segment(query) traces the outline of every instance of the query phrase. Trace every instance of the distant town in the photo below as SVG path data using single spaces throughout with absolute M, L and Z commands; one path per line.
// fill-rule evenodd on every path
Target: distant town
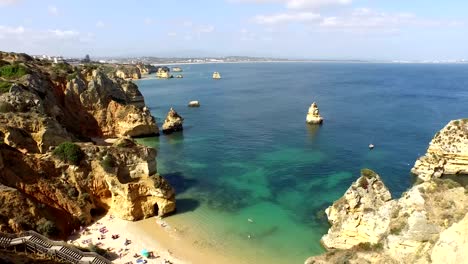
M 55 63 L 66 62 L 72 64 L 77 64 L 85 62 L 119 64 L 139 64 L 162 65 L 189 64 L 220 63 L 231 63 L 254 62 L 370 62 L 393 63 L 431 63 L 435 64 L 440 63 L 468 63 L 468 59 L 440 60 L 422 60 L 418 61 L 414 60 L 391 60 L 387 61 L 383 60 L 336 60 L 314 59 L 292 59 L 276 58 L 260 57 L 238 56 L 217 57 L 183 58 L 168 57 L 167 58 L 147 56 L 139 57 L 102 57 L 90 58 L 88 54 L 82 58 L 44 55 L 34 55 L 33 57 L 37 59 L 50 61 Z

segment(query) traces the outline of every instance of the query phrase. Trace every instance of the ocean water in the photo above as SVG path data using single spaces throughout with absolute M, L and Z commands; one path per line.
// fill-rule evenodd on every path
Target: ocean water
M 307 63 L 253 63 L 249 64 L 211 64 L 182 66 L 184 79 L 159 80 L 155 79 L 141 80 L 137 83 L 160 126 L 171 106 L 185 119 L 183 132 L 170 135 L 141 139 L 142 143 L 158 148 L 158 171 L 176 188 L 178 213 L 167 218 L 168 221 L 199 237 L 198 243 L 236 259 L 235 263 L 302 263 L 309 256 L 324 252 L 318 240 L 329 229 L 323 210 L 342 195 L 353 181 L 359 176 L 361 168 L 371 168 L 380 175 L 396 198 L 416 180 L 409 172 L 417 157 L 424 153 L 432 136 L 451 119 L 468 117 L 468 65 L 430 64 Z M 321 126 L 306 125 L 305 120 L 308 107 L 315 100 L 325 121 Z M 201 108 L 187 108 L 189 100 L 200 100 Z M 217 81 L 211 79 L 212 71 L 219 71 L 224 79 Z M 376 146 L 371 152 L 367 147 L 371 142 Z

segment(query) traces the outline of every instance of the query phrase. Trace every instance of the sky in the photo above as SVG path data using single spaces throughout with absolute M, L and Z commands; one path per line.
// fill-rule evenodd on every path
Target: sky
M 468 1 L 464 0 L 252 0 L 142 0 L 136 1 L 100 0 L 0 0 L 0 50 L 40 54 L 82 57 L 87 53 L 92 57 L 119 56 L 197 57 L 210 56 L 250 56 L 307 59 L 360 59 L 383 60 L 437 60 L 468 59 Z

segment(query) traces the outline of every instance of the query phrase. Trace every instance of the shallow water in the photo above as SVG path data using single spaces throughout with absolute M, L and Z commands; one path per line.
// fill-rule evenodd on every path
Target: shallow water
M 341 195 L 358 176 L 361 168 L 368 167 L 380 174 L 394 196 L 398 196 L 410 186 L 414 179 L 409 172 L 417 157 L 423 154 L 432 136 L 451 119 L 466 117 L 468 110 L 468 65 L 299 63 L 255 63 L 249 64 L 184 65 L 183 79 L 160 80 L 152 79 L 137 82 L 153 114 L 161 126 L 170 106 L 185 118 L 184 131 L 172 135 L 141 139 L 142 143 L 158 148 L 158 171 L 171 182 L 177 192 L 178 214 L 166 219 L 175 225 L 186 226 L 186 231 L 199 237 L 199 242 L 235 259 L 237 263 L 302 263 L 309 256 L 323 252 L 319 240 L 328 227 L 322 211 Z M 305 125 L 307 109 L 316 100 L 325 120 L 322 126 Z M 199 99 L 201 108 L 187 108 L 187 102 Z M 213 71 L 219 71 L 224 79 L 217 81 L 210 79 Z M 371 152 L 367 147 L 371 142 L 377 147 Z

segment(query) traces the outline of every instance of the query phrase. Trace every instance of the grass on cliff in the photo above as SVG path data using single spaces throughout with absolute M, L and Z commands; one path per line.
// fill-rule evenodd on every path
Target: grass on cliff
M 23 66 L 19 64 L 14 64 L 10 65 L 7 65 L 0 67 L 0 77 L 6 78 L 8 79 L 19 78 L 27 74 L 28 73 L 26 68 Z
M 0 94 L 7 93 L 9 92 L 12 85 L 12 84 L 8 82 L 0 81 Z
M 78 165 L 84 156 L 83 152 L 79 146 L 71 142 L 63 142 L 65 143 L 61 143 L 53 152 L 53 155 L 63 161 L 74 165 Z

